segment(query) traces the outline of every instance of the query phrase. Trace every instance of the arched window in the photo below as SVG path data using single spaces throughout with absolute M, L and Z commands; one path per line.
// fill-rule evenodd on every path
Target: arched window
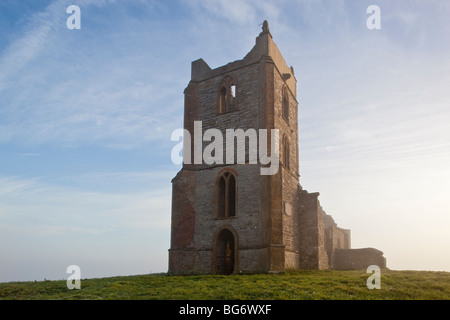
M 218 218 L 222 218 L 235 217 L 237 212 L 236 206 L 237 204 L 237 196 L 236 179 L 233 173 L 227 171 L 219 176 L 216 187 L 217 210 L 216 214 Z
M 284 119 L 288 122 L 289 122 L 289 93 L 286 87 L 287 86 L 283 86 L 282 95 L 282 115 Z
M 282 148 L 282 156 L 283 166 L 289 169 L 290 167 L 289 159 L 290 159 L 289 155 L 290 151 L 289 145 L 289 141 L 286 135 L 283 137 Z
M 219 94 L 219 113 L 224 113 L 233 111 L 237 109 L 236 97 L 237 91 L 236 82 L 234 78 L 230 76 L 226 76 L 223 80 L 220 87 Z

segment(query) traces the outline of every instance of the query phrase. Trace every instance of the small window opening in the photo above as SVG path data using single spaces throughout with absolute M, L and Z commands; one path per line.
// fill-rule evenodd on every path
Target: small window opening
M 282 114 L 286 121 L 289 121 L 289 98 L 288 91 L 285 86 L 283 89 L 283 98 L 282 96 L 283 101 L 282 110 Z

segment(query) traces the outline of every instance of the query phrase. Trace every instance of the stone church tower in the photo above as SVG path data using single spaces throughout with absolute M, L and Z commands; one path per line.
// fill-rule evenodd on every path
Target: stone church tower
M 381 251 L 370 248 L 354 250 L 350 249 L 350 231 L 338 227 L 331 216 L 325 214 L 318 200 L 319 193 L 308 193 L 299 185 L 299 152 L 297 82 L 293 68 L 288 66 L 272 38 L 266 20 L 253 48 L 243 59 L 212 70 L 202 59 L 192 62 L 191 80 L 185 91 L 184 128 L 194 139 L 184 139 L 184 152 L 191 151 L 181 170 L 173 180 L 171 246 L 169 253 L 169 274 L 203 274 L 207 273 L 226 274 L 268 272 L 281 272 L 291 269 L 353 269 L 375 264 L 385 268 L 385 261 Z M 277 172 L 271 175 L 262 175 L 260 169 L 267 166 L 259 161 L 255 164 L 249 161 L 249 143 L 245 144 L 246 163 L 208 163 L 196 161 L 193 156 L 198 141 L 195 137 L 196 123 L 201 122 L 201 135 L 209 129 L 217 129 L 225 135 L 227 129 L 257 130 L 262 129 L 279 129 L 278 141 L 267 134 L 268 151 L 273 146 L 279 150 L 279 166 Z M 203 150 L 209 143 L 200 141 Z

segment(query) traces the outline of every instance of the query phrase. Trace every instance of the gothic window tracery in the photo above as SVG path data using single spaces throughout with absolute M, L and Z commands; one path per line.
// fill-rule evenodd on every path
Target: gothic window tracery
M 236 217 L 236 190 L 237 192 L 236 183 L 236 179 L 233 173 L 227 171 L 219 176 L 218 181 L 216 186 L 217 208 L 217 217 L 221 218 Z

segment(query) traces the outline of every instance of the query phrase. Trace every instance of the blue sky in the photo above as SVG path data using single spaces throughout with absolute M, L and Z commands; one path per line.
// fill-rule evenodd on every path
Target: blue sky
M 201 57 L 213 68 L 244 57 L 253 45 L 263 20 L 268 19 L 273 37 L 289 65 L 294 67 L 298 84 L 301 185 L 310 192 L 319 191 L 321 204 L 340 226 L 352 230 L 353 247 L 375 247 L 384 251 L 391 269 L 450 270 L 450 126 L 450 23 L 450 4 L 444 1 L 303 1 L 235 0 L 137 1 L 133 0 L 37 1 L 1 0 L 0 10 L 0 281 L 65 279 L 67 266 L 74 264 L 81 266 L 82 277 L 100 277 L 166 271 L 170 234 L 171 180 L 179 169 L 171 160 L 171 133 L 183 124 L 183 90 L 190 81 L 190 62 Z M 81 30 L 68 30 L 66 8 L 73 3 L 81 8 Z M 381 30 L 368 30 L 366 8 L 375 3 L 381 8 Z

